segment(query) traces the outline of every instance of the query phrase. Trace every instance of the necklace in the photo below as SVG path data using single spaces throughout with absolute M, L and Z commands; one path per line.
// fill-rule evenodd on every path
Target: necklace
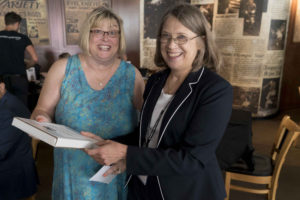
M 152 127 L 150 127 L 150 123 L 148 124 L 148 128 L 147 128 L 148 130 L 146 134 L 145 141 L 143 145 L 143 147 L 148 147 L 148 146 L 154 135 L 158 126 L 158 125 L 162 118 L 169 106 L 173 99 L 174 99 L 175 95 L 168 101 L 168 102 L 160 112 L 160 113 L 158 117 L 155 122 L 154 126 Z
M 100 89 L 100 88 L 102 89 L 115 71 L 116 69 L 116 61 L 110 64 L 105 66 L 104 69 L 102 66 L 102 69 L 97 67 L 97 64 L 89 62 L 91 60 L 85 59 L 86 67 L 88 70 L 90 75 L 89 77 L 94 80 L 92 81 L 94 84 L 96 88 Z M 94 66 L 96 67 L 93 67 Z
M 93 73 L 94 79 L 95 84 L 99 87 L 103 88 L 106 83 L 108 77 L 110 77 L 111 70 L 110 72 L 110 70 L 106 72 L 103 71 L 99 72 L 95 72 Z

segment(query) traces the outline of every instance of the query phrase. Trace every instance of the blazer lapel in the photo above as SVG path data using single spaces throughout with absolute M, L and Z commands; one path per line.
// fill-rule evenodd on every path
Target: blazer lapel
M 184 81 L 175 94 L 174 98 L 168 108 L 162 120 L 162 123 L 160 129 L 160 135 L 157 146 L 158 147 L 160 143 L 161 139 L 164 135 L 166 129 L 169 123 L 170 122 L 177 111 L 186 100 L 191 94 L 193 91 L 193 85 L 197 83 L 200 79 L 204 70 L 203 66 L 201 69 L 195 72 L 191 72 Z

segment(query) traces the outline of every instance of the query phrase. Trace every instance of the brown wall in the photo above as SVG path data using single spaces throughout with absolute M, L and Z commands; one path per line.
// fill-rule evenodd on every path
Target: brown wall
M 298 86 L 300 86 L 300 43 L 293 43 L 292 39 L 294 27 L 296 6 L 297 0 L 293 0 L 288 35 L 287 42 L 285 63 L 283 71 L 282 85 L 280 107 L 281 110 L 300 107 L 300 96 L 298 92 Z M 79 46 L 73 45 L 66 45 L 65 39 L 64 8 L 63 0 L 48 0 L 48 5 L 50 37 L 51 45 L 47 46 L 38 46 L 36 47 L 42 69 L 42 71 L 47 71 L 51 64 L 56 60 L 58 55 L 63 52 L 69 52 L 73 54 L 80 52 Z M 124 26 L 127 45 L 127 54 L 128 58 L 135 66 L 139 67 L 139 43 L 140 39 L 139 32 L 139 6 L 140 8 L 139 0 L 112 0 L 112 9 L 118 14 L 119 14 L 124 21 Z
M 124 23 L 125 34 L 127 46 L 127 54 L 128 60 L 130 60 L 135 66 L 139 67 L 139 40 L 140 42 L 139 25 L 140 21 L 139 20 L 139 9 L 140 3 L 139 5 L 139 0 L 112 0 L 112 9 L 123 19 Z
M 293 0 L 292 3 L 290 18 L 288 33 L 286 49 L 285 62 L 283 72 L 282 83 L 281 94 L 280 109 L 285 110 L 295 108 L 300 108 L 300 95 L 298 89 L 300 85 L 300 43 L 293 43 L 293 36 L 295 21 L 295 17 L 297 5 L 297 0 Z

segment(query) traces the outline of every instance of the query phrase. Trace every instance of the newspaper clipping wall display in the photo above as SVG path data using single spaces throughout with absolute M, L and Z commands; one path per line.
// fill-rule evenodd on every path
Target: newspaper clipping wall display
M 49 45 L 49 38 L 48 15 L 47 4 L 46 0 L 0 0 L 0 30 L 3 30 L 5 26 L 4 17 L 7 12 L 13 11 L 20 15 L 22 18 L 19 31 L 29 37 L 34 45 Z
M 66 37 L 66 41 L 67 45 L 77 45 L 78 43 L 79 34 L 81 26 L 89 13 L 94 9 L 100 6 L 105 6 L 110 8 L 111 6 L 111 0 L 64 0 L 65 6 L 65 19 Z
M 224 66 L 219 73 L 233 85 L 234 91 L 234 98 L 233 107 L 240 109 L 251 111 L 254 117 L 263 117 L 271 115 L 277 112 L 279 105 L 280 89 L 286 39 L 287 35 L 287 28 L 290 10 L 290 0 L 189 0 L 188 2 L 198 7 L 203 12 L 207 19 L 215 36 L 217 44 L 224 60 Z M 157 27 L 160 22 L 160 18 L 167 8 L 174 5 L 174 1 L 168 0 L 141 0 L 141 38 L 140 42 L 141 56 L 141 67 L 155 70 L 156 67 L 153 61 L 155 51 L 156 41 Z

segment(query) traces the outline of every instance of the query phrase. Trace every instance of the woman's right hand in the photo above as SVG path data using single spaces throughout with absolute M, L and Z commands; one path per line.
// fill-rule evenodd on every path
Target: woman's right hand
M 94 160 L 103 165 L 110 165 L 118 162 L 118 161 L 126 158 L 127 150 L 128 146 L 111 140 L 105 140 L 100 137 L 89 132 L 86 132 L 82 131 L 81 134 L 88 137 L 92 138 L 98 141 L 99 142 L 95 143 L 97 147 L 90 149 L 84 149 L 84 152 L 91 156 Z
M 36 120 L 38 122 L 52 122 L 52 120 L 48 117 L 44 115 L 40 114 L 39 114 L 35 116 L 33 114 L 30 119 Z M 38 143 L 39 139 L 36 138 L 29 133 L 27 134 L 34 139 L 36 144 Z
M 41 122 L 51 122 L 52 120 L 48 117 L 44 115 L 37 115 L 35 118 L 36 121 Z

